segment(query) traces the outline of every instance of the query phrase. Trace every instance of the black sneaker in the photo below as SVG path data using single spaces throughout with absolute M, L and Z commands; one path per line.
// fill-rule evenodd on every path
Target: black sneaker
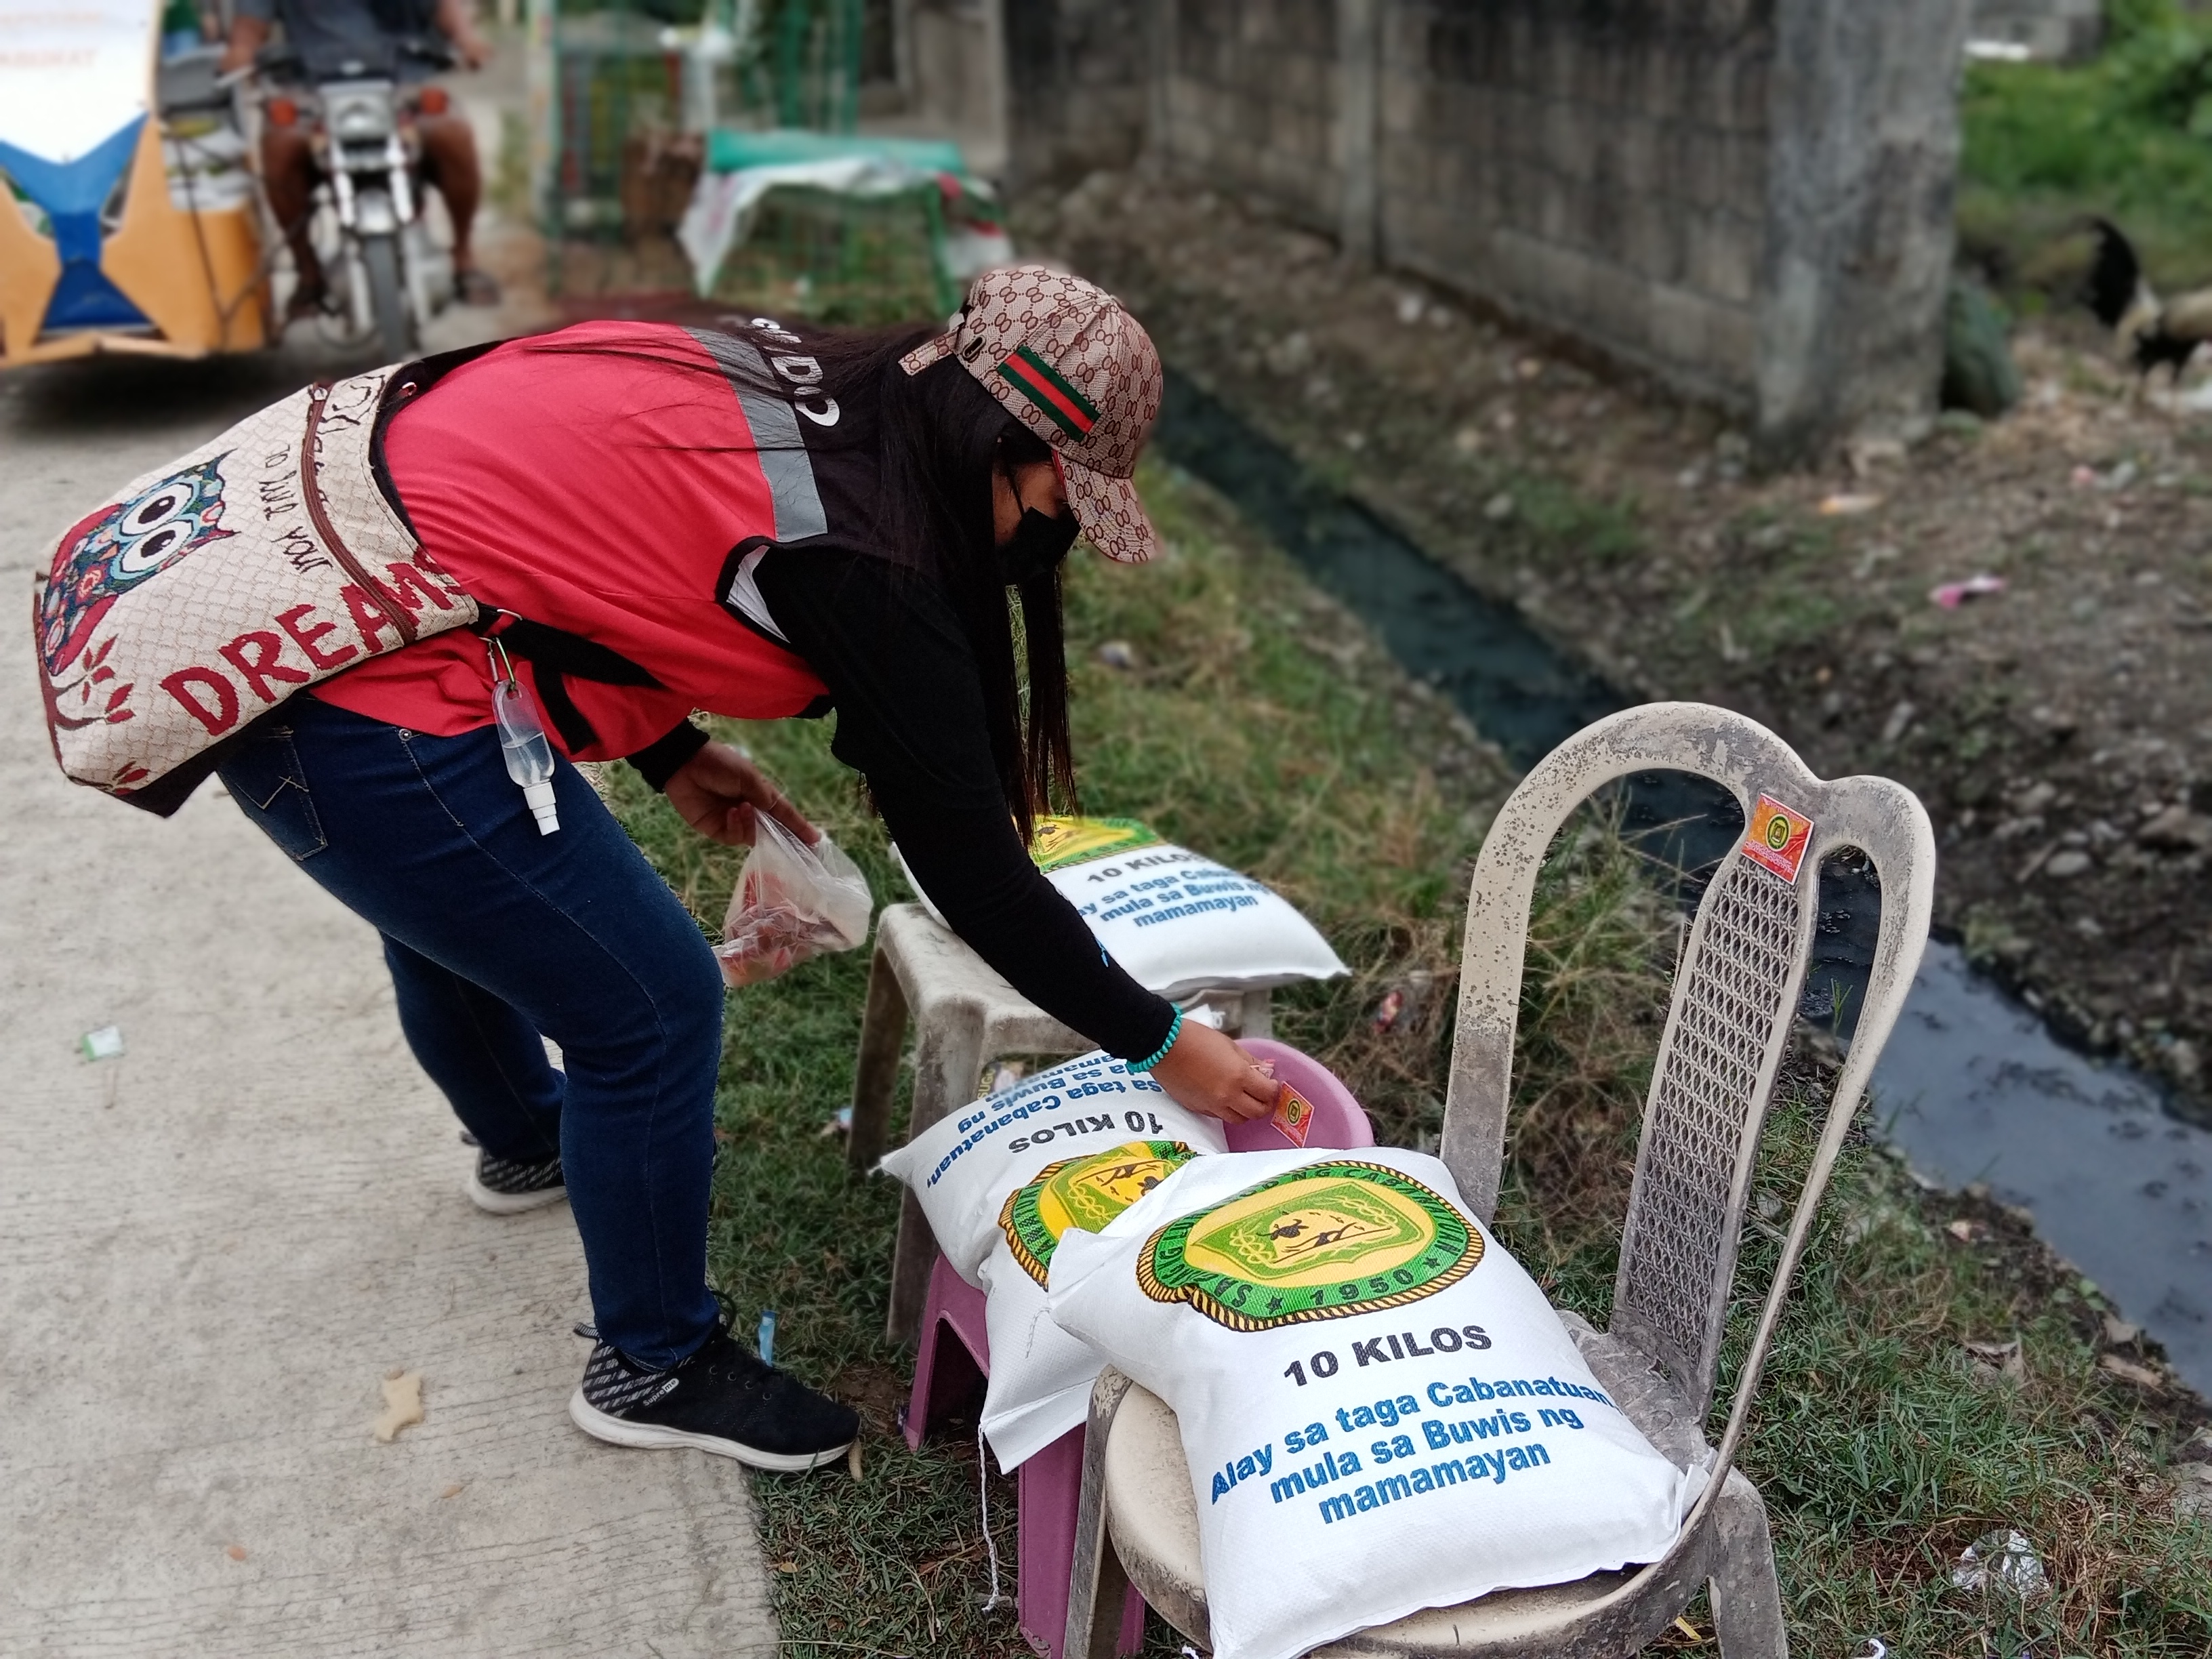
M 843 1456 L 859 1431 L 857 1413 L 762 1361 L 735 1341 L 723 1327 L 702 1349 L 674 1367 L 656 1370 L 640 1365 L 603 1340 L 596 1343 L 569 1409 L 572 1419 L 586 1434 L 630 1448 L 694 1447 L 769 1472 L 804 1472 Z
M 561 1201 L 567 1196 L 561 1162 L 557 1156 L 549 1160 L 532 1162 L 503 1159 L 480 1149 L 466 1184 L 467 1195 L 481 1209 L 495 1214 L 515 1214 Z

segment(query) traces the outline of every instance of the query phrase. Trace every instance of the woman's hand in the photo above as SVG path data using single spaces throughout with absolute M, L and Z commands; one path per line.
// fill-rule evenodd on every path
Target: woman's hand
M 1266 1116 L 1273 1108 L 1278 1086 L 1235 1042 L 1216 1030 L 1187 1019 L 1169 1053 L 1153 1069 L 1152 1074 L 1170 1097 L 1188 1109 L 1231 1123 Z
M 668 780 L 664 793 L 679 814 L 694 830 L 714 841 L 732 846 L 750 846 L 754 839 L 756 811 L 764 811 L 811 847 L 822 835 L 738 748 L 722 742 L 708 742 Z

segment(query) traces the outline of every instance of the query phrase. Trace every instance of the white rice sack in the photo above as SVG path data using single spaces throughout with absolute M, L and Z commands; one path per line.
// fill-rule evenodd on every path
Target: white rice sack
M 1165 842 L 1136 820 L 1054 817 L 1040 820 L 1031 854 L 1048 879 L 1074 905 L 1109 955 L 1142 985 L 1170 998 L 1204 988 L 1255 989 L 1339 975 L 1347 971 L 1321 933 L 1297 910 L 1268 887 L 1188 849 Z M 945 921 L 900 858 L 900 868 L 931 915 Z
M 999 1215 L 999 1231 L 981 1267 L 991 1367 L 981 1424 L 1004 1469 L 1009 1472 L 1086 1420 L 1090 1390 L 1103 1362 L 1091 1347 L 1060 1330 L 1048 1317 L 1047 1274 L 1059 1240 L 1069 1229 L 1097 1231 L 1197 1154 L 1182 1140 L 1139 1140 L 1049 1164 L 1009 1195 Z
M 1216 1659 L 1287 1659 L 1348 1632 L 1508 1587 L 1545 1585 L 1660 1557 L 1705 1479 L 1674 1468 L 1601 1389 L 1540 1290 L 1463 1206 L 1444 1164 L 1431 1156 L 1379 1149 L 1237 1154 L 1193 1160 L 1098 1234 L 1069 1232 L 1060 1240 L 1048 1275 L 1050 1315 L 1175 1410 L 1192 1476 Z
M 981 1267 L 999 1234 L 999 1216 L 1008 1195 L 1048 1164 L 1142 1138 L 1185 1143 L 1195 1152 L 1220 1152 L 1226 1147 L 1223 1124 L 1176 1104 L 1149 1075 L 1130 1073 L 1122 1061 L 1097 1050 L 1041 1073 L 941 1120 L 881 1160 L 878 1168 L 897 1177 L 916 1194 L 942 1253 L 963 1281 L 981 1287 Z

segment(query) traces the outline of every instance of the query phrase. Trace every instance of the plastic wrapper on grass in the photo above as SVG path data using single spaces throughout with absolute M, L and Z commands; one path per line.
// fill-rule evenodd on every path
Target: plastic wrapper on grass
M 811 848 L 765 815 L 757 817 L 754 843 L 739 875 L 723 926 L 723 943 L 714 950 L 726 981 L 735 988 L 760 983 L 825 951 L 849 950 L 865 942 L 872 911 L 872 898 L 864 875 L 826 835 Z

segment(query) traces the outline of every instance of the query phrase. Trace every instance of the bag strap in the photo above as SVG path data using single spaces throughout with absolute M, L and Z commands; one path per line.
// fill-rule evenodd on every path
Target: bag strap
M 303 498 L 311 520 L 325 548 L 392 624 L 404 644 L 413 644 L 418 636 L 413 618 L 368 573 L 339 536 L 327 514 L 317 477 L 319 426 L 334 382 L 322 379 L 311 386 L 300 468 Z
M 571 753 L 597 744 L 596 731 L 567 689 L 567 675 L 605 684 L 664 689 L 661 682 L 646 668 L 617 651 L 584 635 L 484 605 L 471 629 L 486 639 L 497 639 L 507 650 L 533 663 L 537 689 L 549 714 Z
M 393 368 L 386 380 L 371 437 L 370 457 L 372 474 L 391 509 L 419 544 L 422 539 L 390 473 L 386 457 L 386 435 L 395 417 L 436 385 L 448 373 L 508 343 L 495 340 L 418 359 Z

